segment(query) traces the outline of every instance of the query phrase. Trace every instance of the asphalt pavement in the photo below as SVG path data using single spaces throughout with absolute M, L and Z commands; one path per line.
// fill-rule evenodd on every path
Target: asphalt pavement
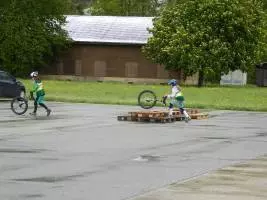
M 209 192 L 202 200 L 215 195 L 216 199 L 226 199 L 225 193 L 218 197 L 218 190 L 199 186 L 207 183 L 215 175 L 217 182 L 209 182 L 211 186 L 219 182 L 225 181 L 225 176 L 237 176 L 241 172 L 233 169 L 241 169 L 237 166 L 249 167 L 251 164 L 241 164 L 254 162 L 258 163 L 253 169 L 262 169 L 256 178 L 261 178 L 261 182 L 251 175 L 250 184 L 257 183 L 259 188 L 266 186 L 266 169 L 267 139 L 267 113 L 223 111 L 211 111 L 209 120 L 193 120 L 188 123 L 180 122 L 161 124 L 117 121 L 117 116 L 132 111 L 142 110 L 138 107 L 127 106 L 55 103 L 47 102 L 52 109 L 51 117 L 46 117 L 41 107 L 37 118 L 28 115 L 32 108 L 23 116 L 16 116 L 10 109 L 9 102 L 0 102 L 0 199 L 7 200 L 39 199 L 46 200 L 117 200 L 135 199 L 139 200 L 166 199 L 200 199 L 205 191 Z M 267 196 L 264 190 L 250 196 L 243 194 L 251 199 L 263 198 Z M 217 187 L 224 191 L 225 182 Z M 231 182 L 230 178 L 227 183 L 237 184 L 239 179 Z M 174 196 L 179 194 L 185 196 Z

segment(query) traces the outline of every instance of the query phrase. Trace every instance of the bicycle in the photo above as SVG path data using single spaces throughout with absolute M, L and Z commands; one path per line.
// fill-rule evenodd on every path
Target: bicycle
M 160 99 L 158 99 L 156 95 L 153 91 L 149 90 L 143 90 L 143 91 L 139 93 L 138 98 L 138 102 L 139 106 L 140 106 L 145 109 L 149 109 L 154 107 L 155 106 L 157 102 L 159 102 L 163 104 L 165 106 L 167 105 L 166 100 L 167 100 L 167 96 L 165 96 Z
M 11 101 L 11 109 L 14 113 L 18 115 L 22 115 L 27 112 L 29 106 L 28 103 L 30 101 L 26 98 L 26 94 L 25 97 L 18 96 L 13 98 Z M 35 101 L 35 99 L 32 93 L 31 92 L 29 100 L 30 98 L 31 99 L 34 101 Z

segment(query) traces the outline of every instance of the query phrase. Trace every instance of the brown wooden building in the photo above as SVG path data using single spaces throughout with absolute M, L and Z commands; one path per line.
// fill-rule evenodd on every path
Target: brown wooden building
M 102 81 L 109 80 L 131 82 L 165 82 L 170 78 L 175 78 L 182 81 L 182 74 L 178 71 L 166 71 L 163 66 L 153 63 L 145 58 L 141 51 L 141 47 L 146 43 L 149 36 L 147 29 L 152 27 L 152 17 L 125 17 L 103 16 L 67 16 L 67 22 L 66 29 L 74 42 L 73 47 L 64 55 L 62 55 L 54 65 L 44 71 L 45 75 L 50 75 L 46 78 L 65 79 L 88 80 L 100 80 Z M 196 78 L 190 77 L 186 82 L 196 84 Z

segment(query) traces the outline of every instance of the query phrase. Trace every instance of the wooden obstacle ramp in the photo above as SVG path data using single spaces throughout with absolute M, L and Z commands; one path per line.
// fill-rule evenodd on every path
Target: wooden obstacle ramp
M 169 117 L 169 112 L 165 110 L 161 111 L 141 111 L 129 112 L 128 115 L 123 116 L 119 116 L 116 118 L 120 121 L 128 121 L 145 122 L 164 123 L 169 123 L 177 121 L 181 121 L 184 120 L 184 116 L 181 114 L 179 110 L 174 110 L 173 115 L 174 116 Z M 196 120 L 206 119 L 208 118 L 208 114 L 204 113 L 200 113 L 198 109 L 189 109 L 187 111 L 191 118 L 191 119 Z
M 151 117 L 155 118 L 160 117 L 167 117 L 169 114 L 170 113 L 166 110 L 163 110 L 159 111 L 141 111 L 129 112 L 128 114 L 133 117 L 148 117 L 152 118 Z M 192 114 L 192 116 L 196 114 L 201 114 L 198 109 L 188 109 L 187 112 L 191 117 Z M 173 115 L 176 116 L 181 116 L 181 114 L 179 110 L 178 109 L 174 109 L 173 111 Z

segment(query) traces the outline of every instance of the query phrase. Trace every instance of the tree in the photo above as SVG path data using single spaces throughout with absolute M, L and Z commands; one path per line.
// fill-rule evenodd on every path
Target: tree
M 267 1 L 263 1 L 264 5 L 264 8 L 266 11 L 267 7 Z
M 162 12 L 160 16 L 154 19 L 154 27 L 149 30 L 152 35 L 143 49 L 144 54 L 150 59 L 155 62 L 165 65 L 166 69 L 180 69 L 187 75 L 191 75 L 199 71 L 199 80 L 198 85 L 202 86 L 204 82 L 204 76 L 206 72 L 211 71 L 217 73 L 227 73 L 231 70 L 241 69 L 242 71 L 246 71 L 256 63 L 257 63 L 266 50 L 266 40 L 264 40 L 266 33 L 265 15 L 261 1 L 257 0 L 188 0 L 185 2 L 181 2 L 172 7 L 167 7 Z
M 49 0 L 51 1 L 43 0 L 1 0 L 0 9 L 0 62 L 5 69 L 17 75 L 24 75 L 33 69 L 38 69 L 50 63 L 50 62 L 61 50 L 65 48 L 69 40 L 66 33 L 62 28 L 65 23 L 65 18 L 63 14 L 68 8 L 66 2 L 61 0 Z
M 90 10 L 91 15 L 105 15 L 126 16 L 153 16 L 157 15 L 159 6 L 161 5 L 161 1 L 157 0 L 93 0 L 91 5 Z
M 87 9 L 88 14 L 92 15 L 96 15 L 127 16 L 157 16 L 160 12 L 161 9 L 166 6 L 172 6 L 176 3 L 180 3 L 188 0 L 92 0 L 89 9 Z
M 91 1 L 92 0 L 67 0 L 69 5 L 69 10 L 66 11 L 66 14 L 71 14 L 84 15 L 85 13 L 86 8 L 90 5 Z

